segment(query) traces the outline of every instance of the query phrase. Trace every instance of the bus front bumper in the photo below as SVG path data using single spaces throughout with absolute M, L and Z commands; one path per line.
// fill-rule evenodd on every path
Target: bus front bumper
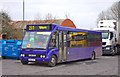
M 45 63 L 49 62 L 49 58 L 34 58 L 24 57 L 20 57 L 20 60 L 28 62 L 32 62 L 41 63 Z

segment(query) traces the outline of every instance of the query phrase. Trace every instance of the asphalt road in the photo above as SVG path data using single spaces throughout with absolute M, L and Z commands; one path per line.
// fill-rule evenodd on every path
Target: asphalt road
M 97 60 L 86 60 L 73 62 L 69 62 L 65 63 L 57 64 L 57 66 L 53 67 L 47 67 L 47 66 L 43 64 L 39 64 L 31 63 L 28 65 L 22 65 L 20 61 L 18 60 L 12 60 L 6 59 L 2 60 L 2 75 L 118 75 L 118 56 L 100 56 L 102 57 L 95 59 Z
M 0 76 L 2 76 L 2 61 L 0 56 Z

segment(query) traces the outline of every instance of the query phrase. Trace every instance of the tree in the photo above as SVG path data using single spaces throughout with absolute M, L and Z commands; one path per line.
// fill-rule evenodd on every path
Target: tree
M 117 6 L 119 6 L 119 2 L 117 2 L 113 4 L 109 11 L 110 11 L 111 14 L 111 18 L 117 20 L 118 20 L 118 15 L 120 11 L 120 8 Z
M 102 11 L 98 16 L 98 17 L 97 21 L 102 20 L 118 20 L 120 13 L 120 2 L 115 2 L 112 6 L 105 11 Z
M 52 20 L 53 18 L 52 14 L 50 13 L 49 13 L 45 16 L 45 20 Z
M 34 19 L 37 20 L 41 20 L 42 18 L 41 14 L 39 12 L 37 13 L 36 14 Z
M 0 33 L 7 33 L 8 35 L 12 35 L 12 32 L 10 31 L 13 31 L 11 25 L 9 24 L 11 21 L 11 19 L 9 15 L 4 11 L 0 11 L 0 22 L 1 20 L 0 25 L 1 23 L 0 27 L 3 29 L 0 31 Z
M 55 22 L 56 18 L 57 17 L 52 17 L 54 16 L 50 13 L 48 13 L 45 17 L 45 23 L 51 23 Z
M 65 14 L 65 18 L 68 19 L 69 19 L 70 15 L 70 14 L 66 12 Z

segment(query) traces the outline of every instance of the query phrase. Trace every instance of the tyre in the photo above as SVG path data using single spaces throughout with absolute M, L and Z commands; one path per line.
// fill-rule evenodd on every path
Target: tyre
M 120 46 L 117 46 L 117 55 L 120 55 Z
M 52 55 L 49 62 L 48 61 L 48 66 L 51 67 L 52 67 L 56 66 L 57 60 L 56 56 L 54 55 Z
M 119 48 L 115 47 L 115 55 L 119 54 L 118 53 L 118 49 Z
M 29 63 L 26 61 L 21 60 L 21 62 L 23 65 L 27 65 Z
M 113 57 L 116 53 L 115 47 L 113 50 L 112 48 L 112 55 Z
M 2 59 L 6 59 L 6 57 L 4 56 L 2 56 Z
M 96 56 L 94 51 L 93 50 L 91 60 L 95 60 Z

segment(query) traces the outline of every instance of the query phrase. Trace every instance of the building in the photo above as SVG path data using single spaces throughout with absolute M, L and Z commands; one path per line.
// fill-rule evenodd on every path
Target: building
M 13 36 L 11 36 L 15 39 L 22 39 L 23 34 L 25 29 L 26 29 L 26 25 L 29 24 L 37 24 L 46 23 L 50 24 L 53 23 L 63 26 L 74 28 L 76 28 L 76 27 L 73 22 L 69 19 L 55 19 L 53 20 L 30 20 L 26 21 L 28 20 L 22 21 L 14 21 L 10 22 L 10 24 L 14 30 L 13 32 Z M 8 37 L 9 37 L 9 36 L 8 35 Z

